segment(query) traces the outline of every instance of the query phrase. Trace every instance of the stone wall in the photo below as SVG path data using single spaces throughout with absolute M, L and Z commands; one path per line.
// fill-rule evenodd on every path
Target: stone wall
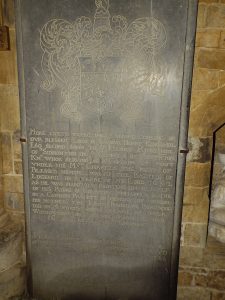
M 16 59 L 15 30 L 13 7 L 13 0 L 2 0 L 1 4 L 3 13 L 4 14 L 0 14 L 0 23 L 9 27 L 10 47 L 10 51 L 0 51 L 0 103 L 1 107 L 0 112 L 0 300 L 4 300 L 14 296 L 18 296 L 24 293 L 25 286 L 24 249 L 24 211 L 23 188 L 22 165 L 21 149 L 19 140 L 20 136 L 20 128 L 19 105 Z
M 209 196 L 213 139 L 214 133 L 221 125 L 225 123 L 225 0 L 199 0 L 199 7 L 197 36 L 191 110 L 190 120 L 189 139 L 190 154 L 189 152 L 186 172 L 185 191 L 183 211 L 183 217 L 180 260 L 179 289 L 178 298 L 183 300 L 194 299 L 215 300 L 219 299 L 221 300 L 225 299 L 225 245 L 219 243 L 208 236 L 208 220 L 210 203 Z
M 188 156 L 183 214 L 180 263 L 179 286 L 178 299 L 183 300 L 225 300 L 225 247 L 207 236 L 208 216 L 210 202 L 208 194 L 209 190 L 213 139 L 213 132 L 225 122 L 225 0 L 200 0 L 199 6 L 198 27 L 196 46 L 195 64 L 190 125 L 189 142 L 190 152 Z M 15 28 L 12 4 L 12 0 L 1 0 L 3 8 L 3 24 L 10 27 L 10 51 L 0 51 L 0 101 L 1 106 L 0 121 L 0 179 L 0 300 L 6 299 L 23 293 L 25 288 L 24 271 L 23 239 L 24 207 L 23 193 L 20 136 L 18 86 L 16 66 L 15 39 Z

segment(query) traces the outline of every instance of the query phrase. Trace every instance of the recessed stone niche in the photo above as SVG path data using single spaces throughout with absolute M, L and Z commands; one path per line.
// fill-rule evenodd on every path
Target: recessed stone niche
M 212 169 L 211 190 L 210 195 L 211 193 L 211 200 L 209 222 L 209 236 L 213 237 L 218 241 L 225 244 L 225 124 L 215 132 L 214 137 L 214 152 Z

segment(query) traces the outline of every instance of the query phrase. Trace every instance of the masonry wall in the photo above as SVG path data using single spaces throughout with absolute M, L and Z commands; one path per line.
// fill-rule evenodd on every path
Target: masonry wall
M 225 122 L 225 0 L 199 0 L 199 7 L 198 24 L 192 99 L 189 141 L 190 152 L 188 158 L 185 187 L 180 263 L 179 284 L 179 300 L 196 300 L 225 300 L 225 247 L 207 236 L 208 216 L 210 202 L 208 196 L 210 180 L 213 136 L 214 131 Z M 24 257 L 23 253 L 24 245 L 23 233 L 24 215 L 24 206 L 21 151 L 20 142 L 20 133 L 18 85 L 16 62 L 15 29 L 12 0 L 1 0 L 3 8 L 3 24 L 9 26 L 11 47 L 10 51 L 0 51 L 0 158 L 0 208 L 6 215 L 10 216 L 11 224 L 16 224 L 13 231 L 18 232 L 18 240 L 17 247 L 12 246 L 15 257 L 8 263 L 7 267 L 0 265 L 0 295 L 6 294 L 0 300 L 24 293 L 25 288 Z M 13 282 L 17 288 L 8 292 L 5 286 L 8 281 Z M 2 256 L 0 245 L 0 261 Z M 0 233 L 4 227 L 0 227 Z M 12 276 L 8 274 L 17 274 Z
M 179 292 L 179 299 L 187 299 L 221 300 L 225 299 L 225 246 L 217 242 L 208 236 L 207 232 L 209 207 L 210 208 L 209 191 L 211 168 L 213 137 L 214 132 L 225 122 L 225 0 L 199 0 L 199 7 L 196 49 L 191 110 L 189 136 L 189 145 L 190 151 L 186 170 L 185 193 L 183 211 L 183 220 L 180 259 Z
M 0 25 L 4 24 L 9 27 L 10 43 L 10 51 L 0 51 L 0 300 L 4 300 L 14 296 L 18 296 L 24 293 L 26 282 L 25 277 L 24 234 L 24 211 L 23 188 L 22 163 L 20 141 L 20 125 L 19 106 L 18 85 L 16 61 L 15 28 L 14 19 L 13 0 L 2 0 L 0 3 Z

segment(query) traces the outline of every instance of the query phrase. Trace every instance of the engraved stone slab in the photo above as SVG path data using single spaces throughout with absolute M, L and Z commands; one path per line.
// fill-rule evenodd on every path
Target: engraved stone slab
M 177 258 L 179 241 L 179 228 L 185 155 L 186 138 L 188 97 L 192 65 L 193 43 L 197 1 L 177 0 L 81 0 L 53 1 L 17 0 L 17 30 L 19 58 L 22 127 L 26 205 L 30 293 L 38 299 L 67 299 L 156 300 L 175 299 L 176 291 Z

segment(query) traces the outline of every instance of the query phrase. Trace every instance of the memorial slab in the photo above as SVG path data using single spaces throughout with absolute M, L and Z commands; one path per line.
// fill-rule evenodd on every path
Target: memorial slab
M 187 140 L 188 115 L 192 70 L 197 1 L 193 0 L 40 0 L 16 0 L 16 10 L 22 129 L 27 230 L 27 243 L 30 293 L 35 299 L 94 300 L 157 300 L 176 299 L 176 290 L 182 198 Z

